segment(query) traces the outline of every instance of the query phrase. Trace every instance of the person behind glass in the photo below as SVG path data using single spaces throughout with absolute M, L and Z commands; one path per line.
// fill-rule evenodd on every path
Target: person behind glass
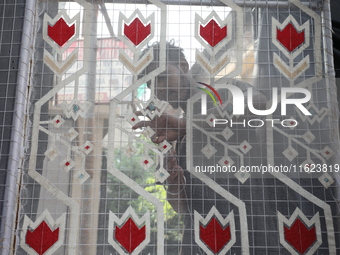
M 141 121 L 132 128 L 136 129 L 149 126 L 155 131 L 155 135 L 151 138 L 154 143 L 158 144 L 166 140 L 169 142 L 177 141 L 176 150 L 171 151 L 167 156 L 164 167 L 170 174 L 166 181 L 167 187 L 167 199 L 175 211 L 180 214 L 185 216 L 185 225 L 180 254 L 204 254 L 202 250 L 196 245 L 193 231 L 194 227 L 193 217 L 195 211 L 205 216 L 214 205 L 219 211 L 227 213 L 225 204 L 215 202 L 218 195 L 195 178 L 192 177 L 186 167 L 186 118 L 177 116 L 168 112 L 158 117 L 157 115 L 153 120 Z M 196 92 L 198 92 L 197 85 L 184 54 L 182 48 L 175 46 L 173 41 L 166 42 L 166 63 L 165 70 L 155 78 L 155 96 L 160 100 L 166 101 L 175 109 L 179 108 L 184 111 L 184 116 L 187 108 L 187 100 Z M 160 43 L 153 43 L 154 59 L 141 74 L 146 75 L 158 67 Z M 255 92 L 253 99 L 255 103 L 259 104 L 265 101 L 261 94 Z M 245 88 L 251 85 L 240 83 L 235 81 L 237 85 L 241 85 Z
M 172 151 L 168 154 L 165 166 L 170 175 L 167 179 L 167 197 L 169 202 L 177 213 L 187 213 L 187 207 L 184 203 L 186 199 L 185 192 L 184 169 L 182 164 L 180 164 L 178 156 L 186 156 L 178 150 L 183 148 L 182 144 L 185 140 L 186 130 L 186 119 L 173 114 L 165 113 L 159 117 L 155 116 L 153 120 L 145 121 L 141 121 L 134 126 L 133 129 L 149 126 L 156 132 L 151 139 L 154 143 L 158 144 L 166 140 L 169 142 L 177 141 L 177 151 Z M 167 102 L 175 109 L 181 108 L 184 112 L 187 107 L 187 100 L 192 96 L 192 89 L 196 83 L 189 71 L 189 65 L 186 59 L 182 48 L 175 46 L 173 41 L 166 43 L 166 63 L 165 70 L 155 78 L 155 96 L 159 99 Z M 157 42 L 152 45 L 154 52 L 154 59 L 141 74 L 146 75 L 158 67 L 160 44 Z M 150 87 L 149 82 L 147 87 Z

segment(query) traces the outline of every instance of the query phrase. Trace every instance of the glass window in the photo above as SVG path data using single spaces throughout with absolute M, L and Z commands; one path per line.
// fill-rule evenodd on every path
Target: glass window
M 330 75 L 328 50 L 332 42 L 325 35 L 327 27 L 324 6 L 313 1 L 203 1 L 108 1 L 100 3 L 84 1 L 62 2 L 43 0 L 37 4 L 35 52 L 33 66 L 33 89 L 29 146 L 21 193 L 19 253 L 40 254 L 237 254 L 335 254 L 340 250 L 337 211 L 339 171 L 339 143 L 334 82 Z

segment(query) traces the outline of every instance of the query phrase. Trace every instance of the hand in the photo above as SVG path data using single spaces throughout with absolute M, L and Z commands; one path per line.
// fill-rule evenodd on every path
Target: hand
M 170 175 L 167 179 L 167 182 L 169 186 L 174 185 L 172 186 L 178 185 L 183 183 L 182 180 L 183 180 L 184 172 L 183 170 L 178 164 L 176 152 L 173 149 L 171 152 L 167 154 L 165 159 L 164 168 L 168 171 Z
M 152 120 L 146 121 L 141 121 L 132 127 L 134 129 L 150 126 L 155 132 L 155 135 L 151 138 L 154 143 L 158 144 L 166 140 L 170 142 L 173 141 L 178 140 L 186 134 L 186 124 L 185 119 L 181 118 L 177 118 L 176 116 L 169 114 L 164 113 L 160 116 L 155 116 Z M 141 112 L 134 113 L 138 116 L 144 116 Z

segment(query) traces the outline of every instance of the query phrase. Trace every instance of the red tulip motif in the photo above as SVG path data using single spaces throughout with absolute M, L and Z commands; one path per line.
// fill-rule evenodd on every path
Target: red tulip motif
M 222 226 L 220 222 L 215 218 L 217 217 L 213 217 L 207 225 L 205 226 L 200 225 L 200 238 L 214 253 L 218 253 L 231 239 L 231 236 L 230 225 L 226 226 Z
M 47 32 L 49 37 L 53 40 L 61 47 L 75 34 L 75 24 L 69 26 L 62 17 L 53 25 L 54 26 L 48 25 L 48 30 Z
M 145 25 L 141 22 L 139 18 L 135 18 L 129 25 L 124 24 L 124 33 L 127 38 L 135 45 L 137 46 L 138 45 L 148 37 L 151 33 L 151 24 Z
M 218 24 L 213 18 L 206 26 L 200 25 L 200 36 L 213 47 L 217 45 L 220 42 L 226 37 L 227 37 L 227 26 L 221 27 Z
M 277 28 L 277 40 L 290 52 L 292 52 L 305 42 L 305 33 L 304 31 L 298 32 L 294 26 L 291 22 L 282 30 L 281 30 Z
M 26 244 L 36 251 L 39 255 L 43 255 L 48 249 L 52 247 L 52 245 L 58 241 L 59 237 L 59 228 L 56 228 L 53 232 L 51 229 L 45 221 L 42 221 L 40 225 L 34 230 L 32 231 L 28 230 L 26 234 Z
M 293 224 L 290 227 L 284 226 L 284 235 L 285 239 L 295 250 L 299 252 L 299 254 L 305 254 L 305 253 L 317 240 L 316 231 L 316 227 L 314 226 L 309 228 L 305 225 L 301 219 L 297 218 Z
M 117 226 L 115 228 L 114 238 L 123 246 L 125 250 L 131 253 L 146 239 L 146 226 L 144 225 L 143 227 L 139 228 L 133 220 L 132 218 L 129 218 L 121 227 Z

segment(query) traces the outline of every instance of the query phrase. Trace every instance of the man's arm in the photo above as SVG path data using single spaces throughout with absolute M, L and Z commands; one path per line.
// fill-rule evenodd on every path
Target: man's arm
M 172 151 L 168 154 L 165 166 L 170 175 L 167 179 L 167 199 L 170 204 L 177 213 L 182 213 L 187 212 L 187 207 L 186 184 L 186 180 L 184 176 L 184 171 L 178 164 L 176 153 L 175 151 Z
M 140 128 L 150 126 L 156 134 L 152 137 L 152 141 L 157 144 L 158 144 L 166 140 L 169 142 L 179 140 L 186 135 L 186 120 L 183 118 L 179 118 L 175 116 L 170 114 L 165 113 L 160 116 L 155 116 L 152 120 L 146 121 L 141 121 L 132 127 L 133 130 Z M 142 115 L 139 111 L 136 114 L 137 116 Z
M 182 213 L 187 211 L 186 200 L 186 191 L 185 193 L 186 185 L 186 180 L 184 176 L 184 171 L 178 164 L 177 156 L 175 151 L 171 151 L 167 156 L 165 161 L 164 168 L 168 171 L 170 175 L 166 180 L 167 184 L 167 199 L 170 204 L 177 213 Z M 160 116 L 155 116 L 153 120 L 145 121 L 141 121 L 131 128 L 136 129 L 144 127 L 149 126 L 155 131 L 155 135 L 151 138 L 154 143 L 158 144 L 166 140 L 169 142 L 176 141 L 180 141 L 182 137 L 184 137 L 186 133 L 186 122 L 184 118 L 179 118 L 175 116 L 168 114 L 164 114 Z M 137 111 L 136 115 L 140 115 Z

